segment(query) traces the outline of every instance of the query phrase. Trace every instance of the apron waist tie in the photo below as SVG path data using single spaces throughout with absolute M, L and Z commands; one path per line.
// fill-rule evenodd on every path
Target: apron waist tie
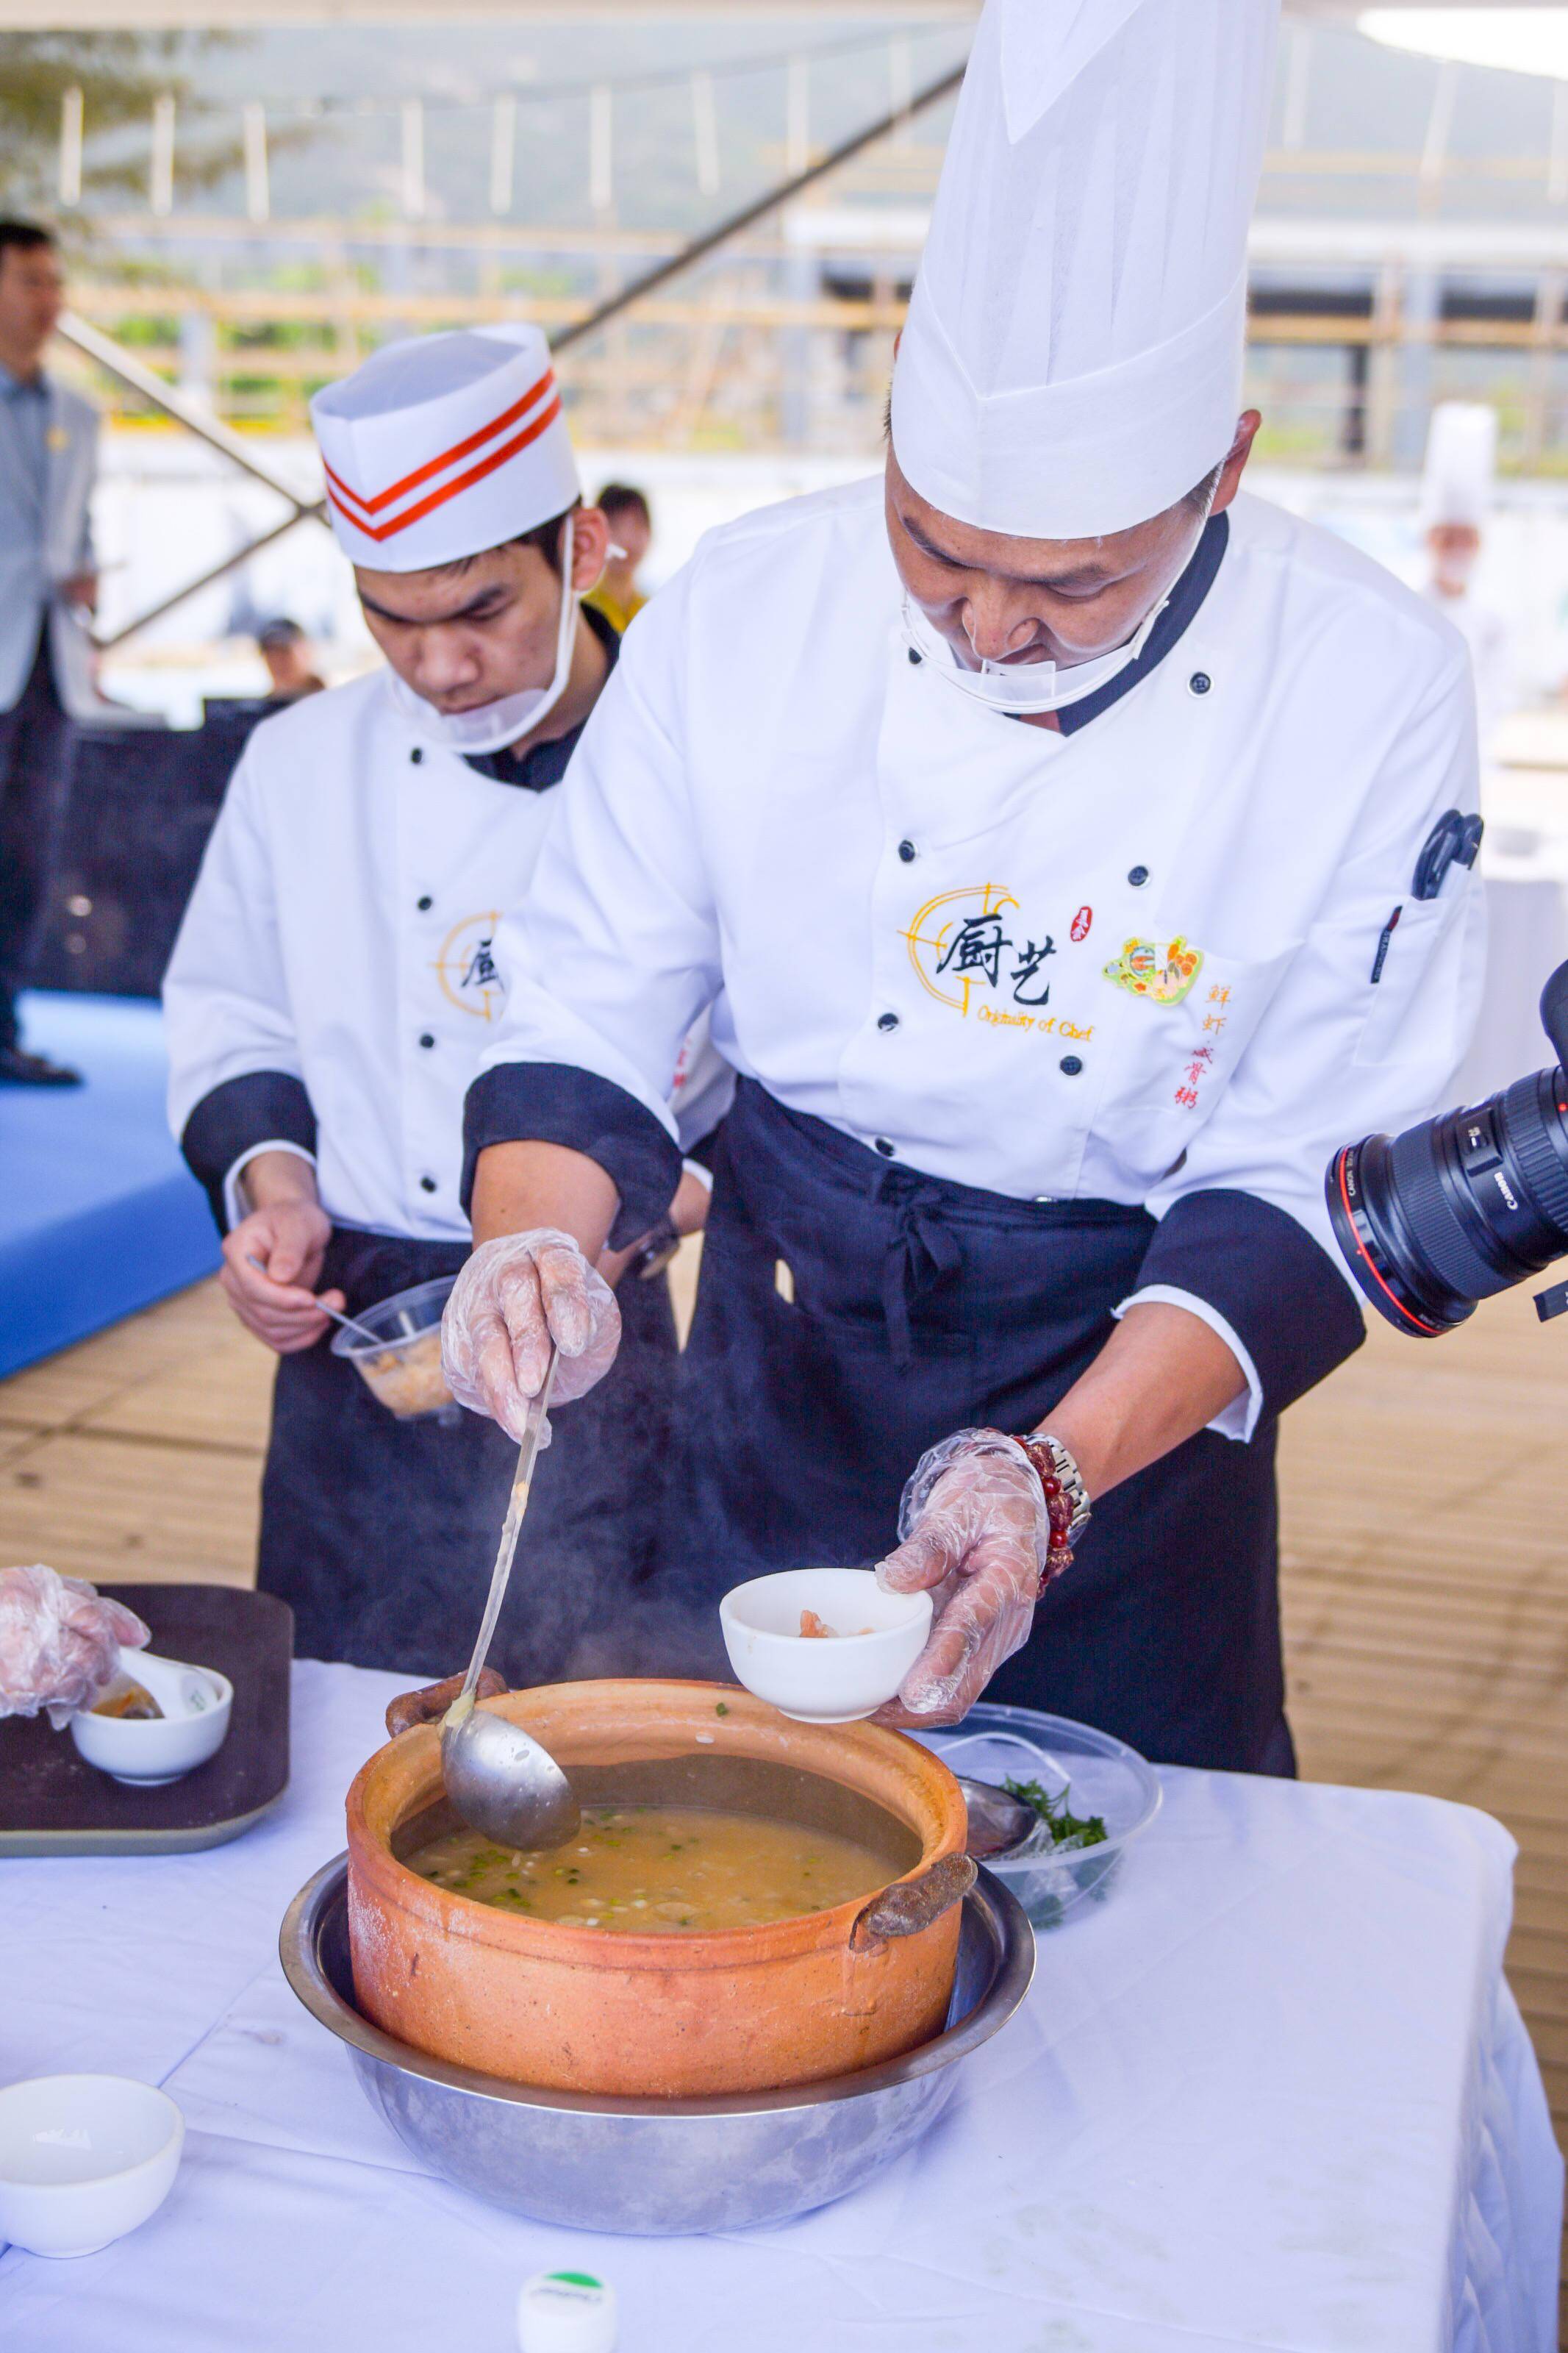
M 890 1171 L 879 1174 L 873 1198 L 881 1202 L 899 1186 L 894 1200 L 894 1225 L 882 1265 L 880 1288 L 893 1366 L 906 1372 L 913 1363 L 910 1303 L 933 1289 L 943 1277 L 958 1271 L 963 1261 L 961 1249 L 941 1215 L 942 1196 L 932 1188 L 907 1189 L 907 1179 L 897 1179 Z

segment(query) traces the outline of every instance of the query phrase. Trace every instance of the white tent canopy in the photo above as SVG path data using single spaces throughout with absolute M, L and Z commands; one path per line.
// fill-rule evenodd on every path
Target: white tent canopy
M 746 7 L 773 17 L 793 13 L 837 18 L 846 15 L 845 0 L 0 0 L 0 30 L 205 28 L 300 23 L 554 19 L 580 24 L 585 17 L 633 15 L 661 16 L 721 15 L 732 18 Z M 980 0 L 853 0 L 853 14 L 910 21 L 973 18 Z M 1365 0 L 1287 0 L 1287 15 L 1354 20 Z M 1396 7 L 1431 7 L 1431 0 L 1392 0 Z M 1483 5 L 1518 6 L 1521 0 L 1483 0 Z M 1551 6 L 1554 0 L 1523 0 L 1523 5 Z

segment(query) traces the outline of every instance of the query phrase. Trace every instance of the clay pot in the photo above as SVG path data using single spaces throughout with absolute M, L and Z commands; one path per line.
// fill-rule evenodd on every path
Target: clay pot
M 830 1727 L 792 1723 L 735 1686 L 637 1679 L 548 1686 L 484 1702 L 536 1735 L 568 1771 L 585 1803 L 624 1799 L 739 1806 L 865 1837 L 889 1858 L 889 1888 L 825 1912 L 739 1931 L 672 1936 L 578 1928 L 484 1907 L 422 1879 L 397 1858 L 453 1820 L 444 1801 L 437 1731 L 427 1723 L 405 1731 L 368 1760 L 348 1794 L 349 1924 L 356 1997 L 369 2018 L 398 2040 L 449 2062 L 531 2085 L 601 2094 L 681 2097 L 770 2088 L 834 2076 L 897 2055 L 942 2031 L 952 1983 L 963 1895 L 973 1882 L 963 1796 L 948 1769 L 911 1740 L 868 1723 Z

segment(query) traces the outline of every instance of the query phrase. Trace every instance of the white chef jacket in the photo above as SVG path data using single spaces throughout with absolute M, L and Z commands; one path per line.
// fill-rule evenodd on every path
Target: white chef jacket
M 514 983 L 480 1057 L 488 1140 L 496 1140 L 510 1067 L 526 1134 L 528 1065 L 572 1064 L 624 1092 L 668 1127 L 659 1085 L 682 1031 L 706 1006 L 723 1058 L 778 1099 L 916 1170 L 1017 1198 L 1142 1203 L 1159 1219 L 1187 1194 L 1229 1187 L 1284 1209 L 1340 1264 L 1322 1196 L 1324 1166 L 1337 1145 L 1427 1113 L 1458 1062 L 1475 1011 L 1483 953 L 1481 894 L 1458 869 L 1435 902 L 1411 900 L 1415 859 L 1438 815 L 1477 804 L 1476 716 L 1464 641 L 1431 607 L 1346 543 L 1257 499 L 1237 500 L 1218 575 L 1173 650 L 1123 699 L 1068 735 L 1024 725 L 975 702 L 910 656 L 877 480 L 790 502 L 717 531 L 639 617 L 577 751 L 526 905 L 499 935 Z M 1246 1349 L 1203 1297 L 1165 1288 L 1233 1341 L 1252 1393 L 1220 1427 L 1248 1435 L 1262 1399 Z M 1172 976 L 1141 994 L 1121 980 L 1150 965 Z M 1403 910 L 1373 982 L 1380 940 L 1395 905 Z
M 395 704 L 386 670 L 292 704 L 257 728 L 232 778 L 174 950 L 164 988 L 172 1127 L 190 1146 L 193 1115 L 229 1224 L 245 1212 L 235 1183 L 246 1162 L 262 1149 L 294 1149 L 317 1161 L 320 1199 L 336 1224 L 427 1240 L 467 1240 L 470 1228 L 459 1197 L 463 1096 L 504 1008 L 507 976 L 496 938 L 501 911 L 524 898 L 560 785 L 542 791 L 493 780 L 416 733 Z M 695 1142 L 718 1120 L 732 1079 L 703 1043 L 675 1040 L 666 1078 L 679 1126 Z

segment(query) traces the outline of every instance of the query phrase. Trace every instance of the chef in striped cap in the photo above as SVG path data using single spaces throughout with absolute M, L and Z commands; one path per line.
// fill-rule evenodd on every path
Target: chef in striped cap
M 510 325 L 394 343 L 312 404 L 332 525 L 385 666 L 270 718 L 255 732 L 231 784 L 171 962 L 165 990 L 173 1127 L 224 1231 L 222 1282 L 237 1314 L 279 1357 L 263 1506 L 258 1581 L 293 1606 L 301 1653 L 414 1672 L 454 1662 L 477 1621 L 517 1457 L 495 1425 L 451 1408 L 444 1419 L 395 1421 L 331 1343 L 323 1303 L 353 1313 L 463 1264 L 470 1233 L 459 1191 L 462 1099 L 504 1010 L 508 976 L 499 919 L 523 900 L 569 758 L 619 655 L 616 631 L 583 604 L 606 557 L 605 519 L 584 504 L 548 346 L 536 328 Z M 592 1280 L 601 1315 L 622 1334 L 614 1370 L 573 1420 L 531 1510 L 527 1555 L 494 1655 L 513 1680 L 543 1680 L 595 1663 L 594 1629 L 625 1623 L 610 1595 L 646 1565 L 676 1347 L 662 1264 L 679 1226 L 698 1224 L 706 1195 L 695 1166 L 677 1176 L 631 1249 L 603 1259 Z M 717 1121 L 715 1064 L 677 1045 L 666 1080 L 673 1115 L 694 1142 Z

